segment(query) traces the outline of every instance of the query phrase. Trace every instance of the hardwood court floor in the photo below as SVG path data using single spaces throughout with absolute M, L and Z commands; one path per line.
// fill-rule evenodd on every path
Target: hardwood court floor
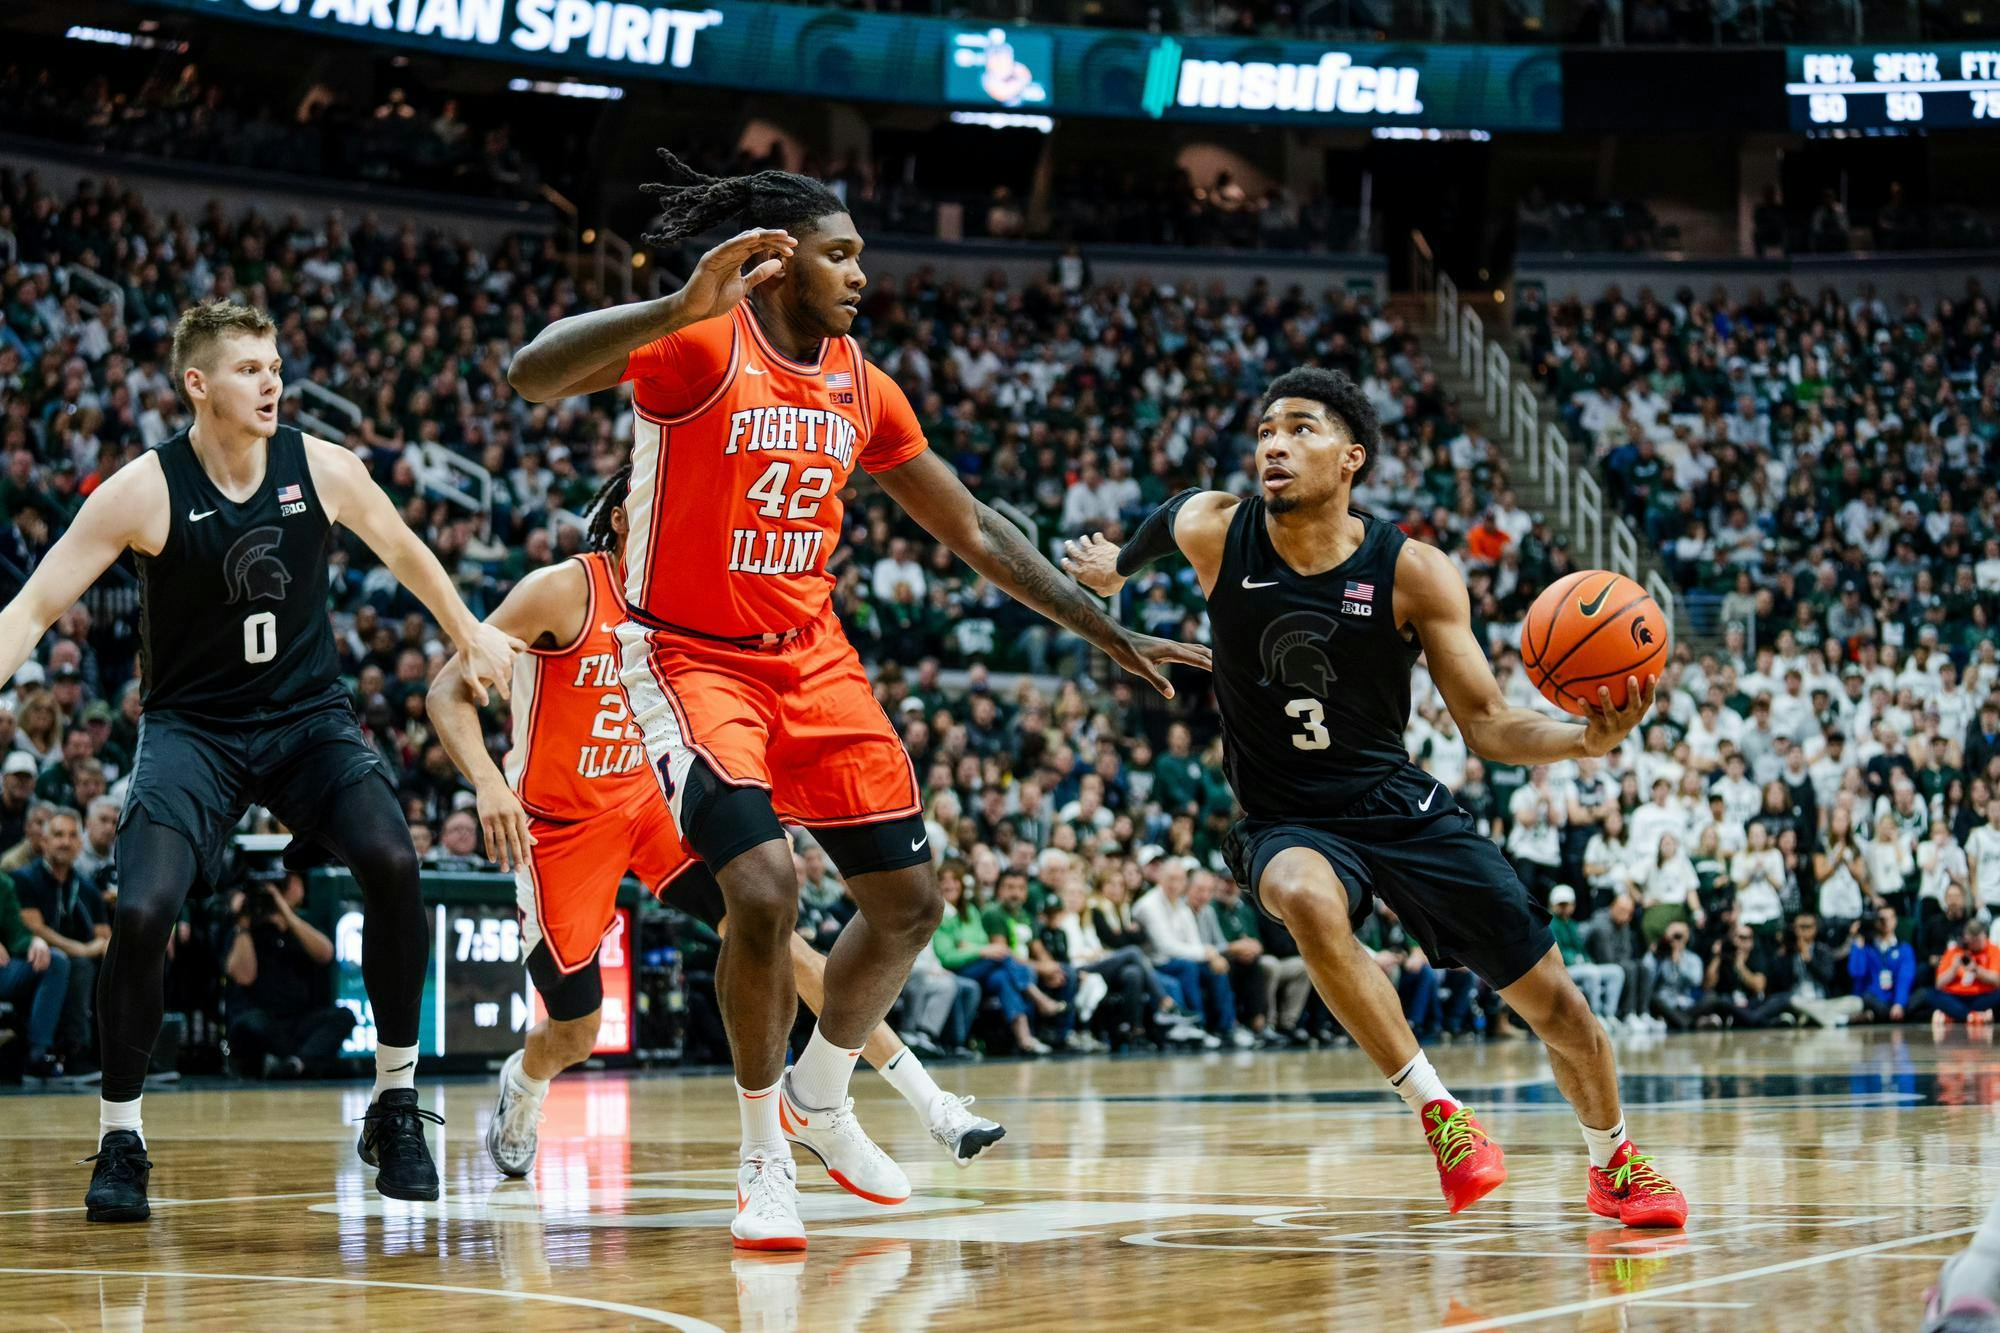
M 450 1118 L 439 1139 L 446 1199 L 429 1207 L 383 1201 L 353 1154 L 351 1121 L 363 1108 L 363 1087 L 187 1089 L 148 1094 L 155 1216 L 146 1226 L 88 1226 L 81 1217 L 95 1096 L 0 1096 L 0 1328 L 583 1328 L 641 1326 L 772 1330 L 1430 1328 L 1909 1329 L 1940 1259 L 1963 1243 L 2000 1180 L 2000 1058 L 1992 1041 L 1913 1030 L 1691 1036 L 1620 1043 L 1631 1122 L 1695 1204 L 1687 1233 L 1626 1232 L 1584 1210 L 1582 1143 L 1534 1045 L 1441 1047 L 1436 1063 L 1510 1153 L 1510 1183 L 1469 1213 L 1449 1218 L 1412 1119 L 1356 1052 L 989 1064 L 940 1071 L 1010 1129 L 997 1154 L 963 1173 L 948 1165 L 879 1078 L 857 1075 L 861 1114 L 909 1170 L 918 1192 L 900 1209 L 880 1209 L 836 1191 L 809 1157 L 800 1166 L 812 1248 L 802 1259 L 734 1257 L 727 1239 L 736 1128 L 726 1080 L 665 1075 L 573 1077 L 553 1091 L 536 1177 L 503 1185 L 482 1151 L 488 1084 L 445 1080 L 424 1094 Z

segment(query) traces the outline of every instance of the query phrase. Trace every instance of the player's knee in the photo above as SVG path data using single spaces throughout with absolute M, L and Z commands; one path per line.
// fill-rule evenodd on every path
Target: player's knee
M 552 1056 L 567 1067 L 581 1063 L 590 1056 L 595 1047 L 601 1023 L 601 1007 L 579 1018 L 570 1020 L 551 1020 L 548 1026 L 547 1036 Z
M 114 912 L 113 931 L 118 938 L 149 949 L 164 949 L 178 916 L 178 904 L 158 896 L 126 894 L 119 898 Z
M 943 918 L 945 904 L 931 868 L 927 864 L 898 873 L 890 892 L 880 895 L 881 902 L 871 903 L 868 913 L 869 925 L 903 939 L 926 943 L 933 937 Z
M 1295 933 L 1307 928 L 1322 938 L 1350 933 L 1345 895 L 1336 881 L 1302 868 L 1274 863 L 1265 873 L 1259 888 L 1260 895 L 1268 907 Z
M 797 923 L 798 889 L 788 845 L 781 840 L 764 843 L 734 858 L 717 876 L 723 890 L 731 939 L 754 949 L 785 950 Z

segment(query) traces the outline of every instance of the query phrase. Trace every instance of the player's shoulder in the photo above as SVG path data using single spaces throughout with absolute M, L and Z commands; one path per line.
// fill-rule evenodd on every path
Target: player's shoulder
M 578 606 L 589 597 L 592 582 L 586 556 L 578 556 L 561 560 L 529 572 L 515 586 L 507 600 L 519 600 L 522 604 L 538 607 Z
M 489 617 L 487 622 L 537 647 L 566 644 L 576 639 L 579 626 L 590 615 L 592 595 L 591 578 L 585 557 L 574 557 L 532 571 L 519 580 Z
M 1435 601 L 1447 605 L 1467 598 L 1466 584 L 1457 567 L 1443 550 L 1424 541 L 1411 539 L 1403 542 L 1397 554 L 1395 571 L 1397 596 L 1416 598 L 1418 604 Z

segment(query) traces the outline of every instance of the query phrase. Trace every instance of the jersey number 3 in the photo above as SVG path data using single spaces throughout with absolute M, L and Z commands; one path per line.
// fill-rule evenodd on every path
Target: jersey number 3
M 275 657 L 277 650 L 276 615 L 267 611 L 246 616 L 242 626 L 244 659 L 246 663 L 257 664 L 270 661 Z
M 1324 706 L 1320 700 L 1308 697 L 1291 700 L 1285 707 L 1286 714 L 1303 725 L 1303 731 L 1291 735 L 1291 742 L 1296 748 L 1307 751 L 1323 750 L 1330 746 L 1330 735 L 1324 724 Z

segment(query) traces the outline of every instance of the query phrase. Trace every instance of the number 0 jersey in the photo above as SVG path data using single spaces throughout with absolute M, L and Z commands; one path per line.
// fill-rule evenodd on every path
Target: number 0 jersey
M 825 339 L 813 364 L 794 362 L 770 344 L 747 300 L 728 313 L 667 335 L 631 353 L 625 376 L 634 383 L 633 475 L 625 509 L 629 523 L 625 596 L 636 621 L 718 637 L 743 638 L 807 627 L 827 607 L 833 583 L 825 565 L 841 532 L 842 492 L 857 464 L 871 473 L 893 469 L 920 454 L 927 445 L 905 395 L 883 371 L 867 362 L 854 338 Z
M 572 643 L 551 649 L 531 648 L 515 658 L 512 688 L 512 737 L 503 772 L 528 812 L 555 821 L 576 822 L 631 801 L 639 791 L 658 791 L 647 764 L 641 733 L 631 723 L 626 697 L 619 683 L 619 650 L 613 631 L 626 617 L 609 554 L 594 551 L 574 558 L 587 574 L 589 591 L 583 630 Z
M 207 475 L 185 429 L 157 447 L 171 513 L 168 539 L 158 554 L 135 558 L 140 576 L 143 703 L 147 712 L 172 712 L 217 722 L 274 721 L 311 710 L 341 696 L 338 660 L 328 613 L 328 519 L 313 484 L 303 434 L 281 425 L 266 444 L 265 476 L 258 490 L 241 504 L 228 499 Z

